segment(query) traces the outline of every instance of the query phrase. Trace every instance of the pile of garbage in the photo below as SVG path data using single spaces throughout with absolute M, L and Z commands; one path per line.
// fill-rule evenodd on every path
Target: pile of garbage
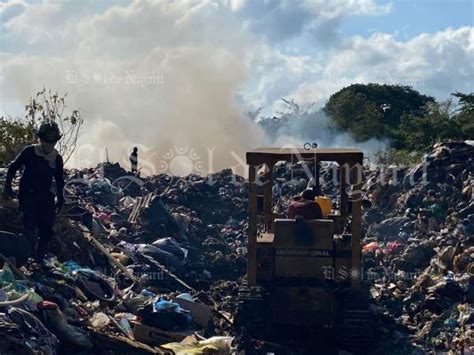
M 38 354 L 74 353 L 113 354 L 231 352 L 238 344 L 239 338 L 232 326 L 238 290 L 246 269 L 246 239 L 248 196 L 248 182 L 228 170 L 206 176 L 193 175 L 177 177 L 164 174 L 142 178 L 129 174 L 117 164 L 104 163 L 93 169 L 67 170 L 66 208 L 58 217 L 48 255 L 40 264 L 29 260 L 16 202 L 0 202 L 0 354 Z M 370 286 L 377 339 L 373 350 L 400 349 L 400 353 L 412 352 L 472 350 L 473 340 L 473 264 L 474 205 L 472 194 L 474 182 L 474 146 L 464 142 L 437 144 L 418 166 L 397 169 L 365 168 L 364 198 L 373 202 L 363 213 L 364 282 Z M 276 202 L 275 210 L 283 210 L 291 197 L 305 189 L 308 183 L 304 164 L 278 164 L 274 173 L 280 183 L 274 192 Z M 322 190 L 325 195 L 337 196 L 338 188 L 331 176 L 331 166 L 324 165 L 321 171 Z
M 404 351 L 472 352 L 474 343 L 473 314 L 474 290 L 474 201 L 473 197 L 474 177 L 474 145 L 463 142 L 451 142 L 435 145 L 430 153 L 425 155 L 424 161 L 413 167 L 401 170 L 399 175 L 378 170 L 367 172 L 366 195 L 373 201 L 373 207 L 364 213 L 366 233 L 363 249 L 364 259 L 364 275 L 371 286 L 371 294 L 374 299 L 373 310 L 380 316 L 379 337 L 391 344 L 392 348 Z
M 228 311 L 234 311 L 235 299 L 230 308 L 224 302 L 229 282 L 237 291 L 237 280 L 244 274 L 246 265 L 246 244 L 247 183 L 229 170 L 203 177 L 193 175 L 181 178 L 162 175 L 138 179 L 115 164 L 105 163 L 93 169 L 67 171 L 66 208 L 57 218 L 54 236 L 46 258 L 40 264 L 28 259 L 27 241 L 22 237 L 17 203 L 3 201 L 0 208 L 2 228 L 0 235 L 0 354 L 29 353 L 33 354 L 80 353 L 86 349 L 87 353 L 163 353 L 216 352 L 229 353 L 232 345 L 232 316 Z

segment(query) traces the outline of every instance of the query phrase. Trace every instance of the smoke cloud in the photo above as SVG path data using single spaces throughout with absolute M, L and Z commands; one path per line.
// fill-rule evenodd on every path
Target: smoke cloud
M 302 145 L 308 141 L 324 146 L 360 147 L 367 151 L 377 151 L 386 142 L 372 141 L 357 145 L 348 135 L 333 130 L 327 117 L 317 111 L 300 113 L 289 119 L 275 131 L 266 129 L 247 118 L 243 112 L 264 107 L 265 116 L 271 116 L 279 109 L 282 97 L 294 99 L 301 104 L 316 103 L 321 107 L 330 94 L 353 82 L 381 82 L 411 84 L 411 79 L 439 92 L 468 91 L 472 69 L 469 60 L 472 55 L 472 27 L 451 29 L 432 35 L 421 35 L 406 42 L 400 42 L 393 35 L 375 34 L 367 38 L 356 37 L 322 36 L 331 41 L 330 51 L 320 40 L 308 41 L 316 34 L 337 33 L 341 22 L 348 16 L 382 16 L 390 13 L 391 7 L 377 4 L 376 0 L 327 2 L 319 1 L 288 2 L 284 0 L 262 4 L 250 1 L 123 1 L 99 3 L 95 1 L 26 3 L 21 0 L 1 2 L 0 43 L 0 113 L 19 116 L 27 99 L 44 86 L 60 93 L 68 92 L 67 103 L 70 109 L 80 108 L 85 121 L 76 154 L 69 162 L 70 166 L 92 166 L 106 159 L 128 166 L 128 156 L 133 146 L 137 146 L 143 175 L 164 172 L 181 175 L 195 172 L 203 174 L 234 166 L 237 173 L 244 174 L 245 152 L 258 146 Z M 453 78 L 446 87 L 447 78 Z
M 61 42 L 61 56 L 12 55 L 7 57 L 1 68 L 2 97 L 12 102 L 25 101 L 43 85 L 54 90 L 71 93 L 66 100 L 70 108 L 81 108 L 85 122 L 76 153 L 70 161 L 71 166 L 89 166 L 107 158 L 128 166 L 128 155 L 134 145 L 139 148 L 140 165 L 144 174 L 155 174 L 161 172 L 184 175 L 192 172 L 205 173 L 238 164 L 248 150 L 260 145 L 264 138 L 260 128 L 242 115 L 236 96 L 246 79 L 248 70 L 245 60 L 245 37 L 232 29 L 232 24 L 219 7 L 204 3 L 198 6 L 186 2 L 134 2 L 128 6 L 109 9 L 103 13 L 85 17 L 76 24 L 61 23 L 71 43 Z M 31 19 L 37 14 L 49 15 L 57 20 L 62 12 L 65 18 L 73 11 L 71 5 L 57 6 L 44 4 L 40 7 L 28 6 L 21 15 L 11 20 L 10 27 L 20 27 L 23 32 L 28 30 L 21 23 L 22 17 Z M 37 34 L 33 45 L 46 44 L 51 45 L 58 33 L 50 33 L 44 23 L 44 34 L 49 33 L 49 39 Z M 211 15 L 215 20 L 211 23 L 202 20 Z
M 375 153 L 388 147 L 389 143 L 388 141 L 373 139 L 363 142 L 356 142 L 349 133 L 341 132 L 336 128 L 330 119 L 321 109 L 307 108 L 302 108 L 293 102 L 292 107 L 286 104 L 287 112 L 282 112 L 280 116 L 276 119 L 267 118 L 260 121 L 260 124 L 264 129 L 267 134 L 274 141 L 273 145 L 277 147 L 280 146 L 291 145 L 301 147 L 306 143 L 317 143 L 319 147 L 349 147 L 361 149 L 369 158 L 373 158 Z

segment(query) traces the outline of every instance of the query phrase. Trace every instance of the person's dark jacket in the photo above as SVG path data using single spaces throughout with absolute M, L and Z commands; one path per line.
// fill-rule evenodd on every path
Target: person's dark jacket
M 320 207 L 315 201 L 300 199 L 302 200 L 292 201 L 288 209 L 287 214 L 288 218 L 293 219 L 298 215 L 303 217 L 303 219 L 320 219 L 324 218 Z
M 23 173 L 20 179 L 19 197 L 25 194 L 34 194 L 43 195 L 52 194 L 52 180 L 55 179 L 56 185 L 56 195 L 59 200 L 63 201 L 64 175 L 63 160 L 60 154 L 57 154 L 55 160 L 49 161 L 35 153 L 35 146 L 31 145 L 23 149 L 9 166 L 7 173 L 5 184 L 5 190 L 11 190 L 12 181 L 16 173 L 20 168 L 24 167 Z

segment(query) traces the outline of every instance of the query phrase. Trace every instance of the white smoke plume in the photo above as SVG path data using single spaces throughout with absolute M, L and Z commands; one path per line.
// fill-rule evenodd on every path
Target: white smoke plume
M 319 147 L 332 148 L 336 147 L 355 148 L 359 148 L 372 160 L 376 153 L 387 148 L 390 142 L 386 140 L 371 139 L 364 142 L 356 142 L 349 133 L 339 131 L 327 115 L 320 109 L 314 109 L 313 107 L 305 108 L 301 107 L 293 101 L 281 100 L 285 105 L 280 107 L 286 108 L 286 111 L 280 112 L 280 116 L 273 119 L 267 118 L 259 121 L 264 128 L 268 135 L 273 138 L 273 146 L 277 147 L 289 145 L 302 147 L 307 143 L 311 144 L 316 143 Z
M 85 121 L 77 153 L 70 163 L 75 166 L 91 166 L 107 158 L 128 166 L 128 156 L 133 146 L 138 146 L 140 163 L 145 175 L 166 171 L 182 175 L 194 171 L 203 173 L 237 165 L 237 173 L 244 174 L 245 151 L 259 146 L 295 144 L 300 145 L 307 141 L 316 141 L 322 146 L 356 146 L 350 136 L 329 130 L 327 117 L 309 117 L 292 121 L 275 135 L 266 136 L 260 126 L 248 120 L 242 112 L 260 107 L 273 111 L 282 97 L 294 98 L 299 102 L 317 102 L 321 106 L 330 94 L 353 82 L 385 82 L 413 76 L 413 67 L 425 86 L 452 93 L 473 71 L 463 63 L 472 52 L 472 28 L 450 29 L 435 35 L 423 35 L 407 42 L 399 42 L 391 35 L 374 35 L 368 38 L 339 38 L 338 27 L 344 17 L 361 15 L 376 16 L 388 14 L 392 6 L 378 5 L 376 0 L 339 1 L 329 4 L 323 1 L 282 1 L 264 2 L 239 0 L 217 1 L 119 1 L 115 2 L 67 1 L 26 3 L 22 0 L 1 2 L 0 43 L 0 113 L 15 116 L 21 114 L 24 102 L 44 86 L 60 93 L 68 92 L 67 103 L 70 108 L 80 108 Z M 292 40 L 297 42 L 317 34 L 314 46 L 304 53 L 291 54 Z M 385 142 L 367 142 L 361 148 L 375 150 Z M 369 55 L 359 58 L 358 53 L 378 53 L 379 46 L 387 56 Z M 437 70 L 424 66 L 436 57 Z M 454 78 L 447 87 L 435 83 L 445 83 L 447 77 Z M 399 54 L 406 54 L 406 60 L 398 62 Z M 416 51 L 421 46 L 427 50 Z
M 232 29 L 232 22 L 218 6 L 204 3 L 199 5 L 189 2 L 155 2 L 139 1 L 126 6 L 112 8 L 101 14 L 87 16 L 76 23 L 68 23 L 61 20 L 72 15 L 74 4 L 53 4 L 29 5 L 21 15 L 14 18 L 8 23 L 10 28 L 16 28 L 36 46 L 46 45 L 45 51 L 55 51 L 53 43 L 61 34 L 49 28 L 45 22 L 40 22 L 34 37 L 23 24 L 24 20 L 35 18 L 40 14 L 57 20 L 68 42 L 59 39 L 60 54 L 44 57 L 33 55 L 6 55 L 1 70 L 2 99 L 26 102 L 27 98 L 43 86 L 62 92 L 70 92 L 67 101 L 70 108 L 80 107 L 86 122 L 77 152 L 71 161 L 72 166 L 92 165 L 106 158 L 128 165 L 128 155 L 134 145 L 139 147 L 140 164 L 146 174 L 168 171 L 177 174 L 186 174 L 194 171 L 204 173 L 221 169 L 238 163 L 234 156 L 244 157 L 245 151 L 259 145 L 264 137 L 258 126 L 244 118 L 236 102 L 236 95 L 246 79 L 247 69 L 245 62 L 245 37 Z M 212 23 L 202 21 L 209 16 L 215 18 Z

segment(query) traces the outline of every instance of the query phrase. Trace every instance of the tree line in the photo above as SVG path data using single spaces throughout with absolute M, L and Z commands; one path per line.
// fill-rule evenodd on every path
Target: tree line
M 392 148 L 399 150 L 422 152 L 437 141 L 474 139 L 474 93 L 465 94 L 458 92 L 451 94 L 451 98 L 444 102 L 438 103 L 433 97 L 422 94 L 408 86 L 372 84 L 353 84 L 331 95 L 323 109 L 337 128 L 349 132 L 357 142 L 362 142 L 371 138 L 388 139 Z

